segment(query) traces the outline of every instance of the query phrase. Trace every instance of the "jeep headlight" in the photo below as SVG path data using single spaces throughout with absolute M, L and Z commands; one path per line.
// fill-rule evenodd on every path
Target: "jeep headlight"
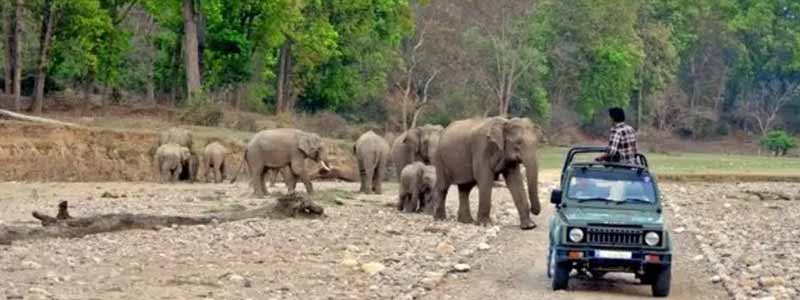
M 571 242 L 577 243 L 582 241 L 584 237 L 584 232 L 582 229 L 578 228 L 573 228 L 569 230 L 569 234 L 568 235 Z
M 646 244 L 650 246 L 656 246 L 659 244 L 660 240 L 660 235 L 656 232 L 654 232 L 650 231 L 652 232 L 647 232 L 644 239 Z

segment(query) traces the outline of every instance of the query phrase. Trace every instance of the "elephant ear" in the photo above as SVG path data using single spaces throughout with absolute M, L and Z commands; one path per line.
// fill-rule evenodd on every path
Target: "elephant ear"
M 487 138 L 491 144 L 494 144 L 501 153 L 504 149 L 505 142 L 504 139 L 504 122 L 497 121 L 491 123 L 488 130 L 487 134 Z
M 315 157 L 317 152 L 321 147 L 321 140 L 319 136 L 315 134 L 309 133 L 300 133 L 298 139 L 298 147 L 300 151 L 304 153 L 308 157 Z

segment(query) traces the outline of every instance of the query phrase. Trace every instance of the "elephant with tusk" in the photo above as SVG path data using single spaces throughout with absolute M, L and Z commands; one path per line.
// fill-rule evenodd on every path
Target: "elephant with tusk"
M 313 189 L 305 163 L 306 159 L 318 162 L 324 170 L 330 171 L 331 167 L 327 164 L 328 154 L 321 137 L 317 134 L 289 128 L 274 129 L 264 130 L 256 134 L 250 141 L 246 147 L 243 160 L 239 172 L 246 166 L 250 172 L 250 180 L 256 196 L 262 196 L 266 194 L 266 188 L 264 178 L 268 171 L 273 170 L 277 171 L 281 169 L 286 168 L 282 173 L 289 194 L 294 193 L 298 178 L 303 182 L 308 193 L 313 193 Z M 232 182 L 236 181 L 235 177 Z

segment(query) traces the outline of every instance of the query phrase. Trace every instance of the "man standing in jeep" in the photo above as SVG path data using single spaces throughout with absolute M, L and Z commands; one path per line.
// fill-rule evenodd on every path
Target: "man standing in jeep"
M 625 123 L 625 114 L 623 109 L 618 107 L 609 108 L 609 115 L 612 120 L 613 125 L 610 131 L 609 142 L 606 153 L 595 160 L 602 161 L 617 162 L 627 164 L 639 164 L 636 160 L 636 155 L 638 151 L 637 147 L 636 132 L 632 127 Z

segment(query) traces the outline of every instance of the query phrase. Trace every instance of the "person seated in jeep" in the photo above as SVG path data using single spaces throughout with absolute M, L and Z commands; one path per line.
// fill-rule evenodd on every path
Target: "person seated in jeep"
M 637 146 L 637 142 L 635 129 L 625 123 L 625 114 L 623 109 L 618 107 L 609 108 L 609 115 L 614 125 L 610 130 L 609 141 L 606 153 L 597 158 L 596 161 L 601 161 L 616 162 L 626 164 L 638 164 L 636 157 L 638 151 Z

